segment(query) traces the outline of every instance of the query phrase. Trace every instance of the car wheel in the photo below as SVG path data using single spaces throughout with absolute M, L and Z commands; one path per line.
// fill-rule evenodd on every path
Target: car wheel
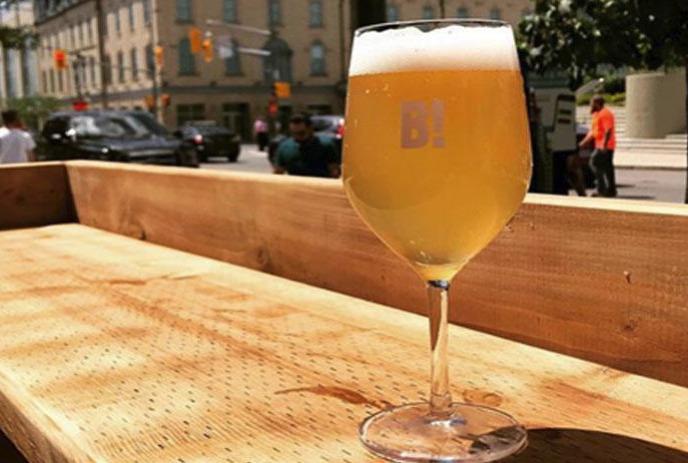
M 240 145 L 235 145 L 237 146 L 233 146 L 228 157 L 227 156 L 229 162 L 237 162 L 238 159 L 240 155 Z

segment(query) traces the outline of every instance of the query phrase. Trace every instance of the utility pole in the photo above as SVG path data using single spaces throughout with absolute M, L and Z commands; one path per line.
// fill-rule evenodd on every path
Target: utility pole
M 108 101 L 108 81 L 107 76 L 109 71 L 105 58 L 105 21 L 103 9 L 103 4 L 102 0 L 95 0 L 95 8 L 97 24 L 98 46 L 98 53 L 100 65 L 101 95 L 101 104 L 104 109 L 108 109 L 109 104 Z

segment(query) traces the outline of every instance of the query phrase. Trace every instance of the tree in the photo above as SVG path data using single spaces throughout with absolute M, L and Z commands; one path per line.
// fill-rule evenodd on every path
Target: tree
M 638 37 L 636 24 L 638 20 L 635 8 L 629 8 L 631 0 L 536 0 L 533 14 L 526 17 L 519 25 L 519 48 L 530 69 L 542 73 L 553 71 L 564 71 L 569 73 L 571 89 L 581 85 L 587 77 L 595 75 L 598 66 L 602 63 L 614 66 L 635 65 L 641 63 L 640 45 L 637 44 Z
M 58 110 L 62 105 L 58 99 L 52 97 L 36 96 L 29 96 L 27 97 L 17 98 L 11 99 L 6 101 L 7 106 L 12 108 L 18 111 L 23 122 L 28 126 L 36 130 L 46 118 L 53 112 Z
M 599 65 L 605 64 L 617 67 L 626 66 L 653 70 L 665 66 L 686 65 L 688 70 L 688 3 L 684 0 L 535 0 L 534 14 L 525 18 L 519 26 L 519 47 L 530 69 L 542 73 L 555 70 L 568 72 L 572 89 L 579 86 L 586 77 L 594 76 Z M 687 170 L 685 200 L 688 205 L 688 174 Z M 686 113 L 688 121 L 688 96 L 686 102 Z M 685 85 L 688 91 L 688 73 Z M 688 160 L 688 144 L 685 152 Z

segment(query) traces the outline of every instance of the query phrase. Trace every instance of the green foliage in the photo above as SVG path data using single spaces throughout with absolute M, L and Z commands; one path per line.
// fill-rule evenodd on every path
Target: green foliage
M 519 47 L 527 65 L 531 70 L 540 73 L 565 69 L 569 74 L 571 86 L 576 87 L 582 84 L 587 76 L 595 75 L 598 65 L 605 63 L 617 67 L 624 65 L 635 65 L 641 62 L 643 56 L 639 50 L 637 27 L 637 11 L 633 5 L 634 0 L 535 0 L 534 14 L 524 18 L 519 26 Z
M 601 95 L 605 98 L 605 102 L 611 105 L 618 106 L 623 106 L 625 103 L 626 95 L 624 91 L 619 93 L 604 93 Z M 591 94 L 585 94 L 577 97 L 576 101 L 577 105 L 582 106 L 588 106 L 593 95 Z
M 51 113 L 59 109 L 62 105 L 58 99 L 52 97 L 38 96 L 25 97 L 12 99 L 7 100 L 4 106 L 8 109 L 14 109 L 18 111 L 25 124 L 30 127 L 35 129 L 39 128 L 41 122 Z
M 605 80 L 602 86 L 603 93 L 610 94 L 625 93 L 625 76 L 609 76 L 604 78 Z
M 524 18 L 519 26 L 519 47 L 528 67 L 536 72 L 542 73 L 557 70 L 566 70 L 569 74 L 572 87 L 577 87 L 588 77 L 598 75 L 597 68 L 601 63 L 617 67 L 624 66 L 653 69 L 666 65 L 683 64 L 688 54 L 688 1 L 684 0 L 535 0 L 535 14 Z
M 38 36 L 31 28 L 25 27 L 10 27 L 6 25 L 0 25 L 0 44 L 2 44 L 3 48 L 9 48 L 18 49 L 23 48 L 27 45 L 34 48 L 37 46 L 38 40 Z

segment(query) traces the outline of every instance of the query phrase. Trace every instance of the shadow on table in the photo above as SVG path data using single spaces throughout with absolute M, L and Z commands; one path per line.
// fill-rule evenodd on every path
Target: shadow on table
M 9 439 L 0 431 L 0 462 L 5 463 L 28 463 L 21 453 L 17 450 Z
M 502 463 L 652 463 L 688 463 L 688 453 L 653 443 L 629 437 L 600 432 L 570 429 L 537 429 L 529 431 L 529 446 L 521 454 L 505 459 Z

